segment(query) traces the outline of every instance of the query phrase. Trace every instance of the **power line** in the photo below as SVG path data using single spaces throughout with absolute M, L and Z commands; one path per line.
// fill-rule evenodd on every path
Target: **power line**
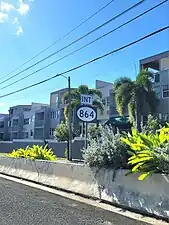
M 81 23 L 71 30 L 58 39 L 46 48 L 41 51 L 34 56 L 28 60 L 12 71 L 7 74 L 0 79 L 2 79 L 11 74 L 21 68 L 25 65 L 30 62 L 34 59 L 41 55 L 41 54 L 45 52 L 56 44 L 58 43 L 68 36 L 83 25 L 84 24 L 90 20 L 95 16 L 105 9 L 106 8 L 112 3 L 116 0 L 112 0 L 107 3 L 107 4 L 102 7 L 97 11 L 93 14 L 83 21 Z
M 115 31 L 121 28 L 137 19 L 153 10 L 157 8 L 168 1 L 169 0 L 164 0 L 164 1 L 147 10 L 133 18 L 129 20 L 121 25 L 110 31 L 101 36 L 90 42 L 77 49 L 70 53 L 66 55 L 43 67 L 25 76 L 24 77 L 17 80 L 1 88 L 0 89 L 1 90 L 2 90 L 13 85 L 39 72 L 60 61 L 68 57 L 90 45 L 103 38 L 109 35 Z
M 15 77 L 26 71 L 48 59 L 60 52 L 66 49 L 76 43 L 93 33 L 98 30 L 105 26 L 114 20 L 128 12 L 138 6 L 148 0 L 142 0 L 137 3 L 133 5 L 127 9 L 110 19 L 102 24 L 98 26 L 94 29 L 90 31 L 84 35 L 78 38 L 74 41 L 70 43 L 64 47 L 55 52 L 54 52 L 46 57 L 30 66 L 23 70 L 13 75 L 5 80 L 1 82 L 0 83 L 1 84 L 2 84 Z
M 34 87 L 43 83 L 45 83 L 55 78 L 71 72 L 83 67 L 92 63 L 108 56 L 122 50 L 135 44 L 159 33 L 168 29 L 169 29 L 169 26 L 166 26 L 149 34 L 128 44 L 107 53 L 98 57 L 86 62 L 76 67 L 70 69 L 66 71 L 59 74 L 57 74 L 51 77 L 46 79 L 23 88 L 17 90 L 4 95 L 1 95 L 0 98 L 6 97 L 14 94 L 28 89 Z

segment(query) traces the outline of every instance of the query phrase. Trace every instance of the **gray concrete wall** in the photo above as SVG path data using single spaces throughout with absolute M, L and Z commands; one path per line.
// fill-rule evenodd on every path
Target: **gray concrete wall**
M 14 141 L 10 141 L 4 142 L 6 141 L 0 141 L 0 153 L 10 153 L 12 150 L 20 148 L 25 148 L 28 146 L 32 147 L 34 145 L 44 146 L 44 142 L 39 140 L 33 140 L 35 141 L 29 140 L 12 140 Z M 56 156 L 61 158 L 65 157 L 65 150 L 67 147 L 67 143 L 65 142 L 58 142 L 51 140 L 49 140 L 48 145 L 50 149 L 51 147 L 53 151 Z M 81 150 L 84 146 L 84 141 L 79 140 L 75 140 L 72 144 L 72 155 L 73 159 L 82 159 L 82 155 Z
M 145 213 L 158 216 L 169 220 L 169 175 L 154 174 L 145 180 L 143 181 L 138 181 L 138 176 L 136 175 L 125 176 L 127 170 L 120 170 L 116 171 L 105 169 L 90 168 L 82 163 L 80 164 L 55 162 L 23 159 L 2 158 L 0 160 L 0 172 L 9 175 L 34 181 L 57 188 L 91 197 L 102 200 L 106 200 L 108 202 Z

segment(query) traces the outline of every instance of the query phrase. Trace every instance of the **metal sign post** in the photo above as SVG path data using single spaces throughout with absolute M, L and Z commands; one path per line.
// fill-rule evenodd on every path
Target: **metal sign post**
M 87 150 L 88 142 L 88 123 L 86 121 L 85 126 L 85 147 Z

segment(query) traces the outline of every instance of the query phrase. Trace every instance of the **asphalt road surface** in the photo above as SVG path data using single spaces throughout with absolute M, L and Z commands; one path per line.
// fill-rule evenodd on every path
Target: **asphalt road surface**
M 72 200 L 53 194 L 40 190 L 17 183 L 4 179 L 0 178 L 0 225 L 65 225 L 149 225 L 146 223 L 137 221 L 112 212 L 106 211 L 102 209 Z

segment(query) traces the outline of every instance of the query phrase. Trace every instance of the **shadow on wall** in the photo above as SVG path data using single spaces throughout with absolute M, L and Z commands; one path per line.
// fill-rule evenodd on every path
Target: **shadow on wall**
M 111 202 L 114 204 L 120 205 L 129 208 L 136 209 L 136 211 L 143 212 L 149 214 L 153 214 L 159 217 L 169 218 L 169 176 L 158 174 L 154 174 L 143 181 L 138 181 L 138 177 L 136 174 L 125 176 L 126 170 L 120 170 L 116 171 L 105 169 L 101 169 L 96 172 L 92 169 L 96 180 L 98 184 L 100 199 Z

